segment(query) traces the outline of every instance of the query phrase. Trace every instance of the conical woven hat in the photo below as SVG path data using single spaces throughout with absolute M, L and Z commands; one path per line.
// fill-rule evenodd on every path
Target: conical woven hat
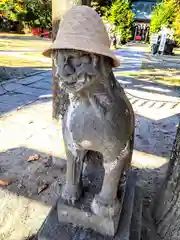
M 110 42 L 108 34 L 102 20 L 96 11 L 91 8 L 87 6 L 75 6 L 70 9 L 65 15 L 59 26 L 59 29 L 55 40 L 51 46 L 43 52 L 43 55 L 47 57 L 51 57 L 51 53 L 53 49 L 72 49 L 85 51 L 102 55 L 110 57 L 113 61 L 113 67 L 116 67 L 120 65 L 120 61 L 116 56 L 110 49 Z

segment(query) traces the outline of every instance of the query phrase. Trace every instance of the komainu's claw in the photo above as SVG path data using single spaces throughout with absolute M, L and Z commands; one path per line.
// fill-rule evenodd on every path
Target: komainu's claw
M 92 202 L 91 206 L 91 210 L 97 215 L 111 218 L 111 217 L 115 216 L 118 212 L 120 208 L 120 203 L 118 199 L 116 199 L 112 201 L 108 201 L 104 199 L 98 195 L 96 195 Z

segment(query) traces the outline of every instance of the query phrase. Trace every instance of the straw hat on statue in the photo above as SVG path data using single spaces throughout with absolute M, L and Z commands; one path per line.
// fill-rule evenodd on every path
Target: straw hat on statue
M 120 65 L 120 62 L 112 50 L 110 50 L 110 42 L 108 34 L 106 28 L 97 12 L 91 8 L 87 6 L 75 6 L 70 9 L 65 15 L 59 26 L 59 29 L 55 40 L 50 47 L 43 52 L 43 55 L 47 57 L 51 57 L 52 51 L 56 49 L 71 49 L 80 50 L 106 56 L 113 60 L 113 67 L 116 67 Z

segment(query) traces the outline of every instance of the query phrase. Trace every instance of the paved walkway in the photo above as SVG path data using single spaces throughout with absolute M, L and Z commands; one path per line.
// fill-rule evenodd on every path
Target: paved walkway
M 139 52 L 133 48 L 127 47 L 129 48 L 126 48 L 120 49 L 116 51 L 117 56 L 120 57 L 121 65 L 117 68 L 116 68 L 115 72 L 120 71 L 129 71 L 127 72 L 135 71 L 139 71 L 141 67 L 142 61 L 142 59 L 145 54 L 145 52 L 139 51 Z
M 143 58 L 146 54 L 142 51 L 138 52 L 132 47 L 127 49 L 125 48 L 121 50 L 118 50 L 117 53 L 121 60 L 121 66 L 115 69 L 114 71 L 116 76 L 119 81 L 124 87 L 126 90 L 126 92 L 136 97 L 143 99 L 151 100 L 159 102 L 159 101 L 164 102 L 170 102 L 175 103 L 179 102 L 180 95 L 180 91 L 175 89 L 174 87 L 169 86 L 158 83 L 157 82 L 149 81 L 145 78 L 142 80 L 137 80 L 135 75 L 133 76 L 129 76 L 127 77 L 122 74 L 125 72 L 131 72 L 135 73 L 139 71 L 140 70 Z
M 51 119 L 52 108 L 51 93 L 51 72 L 47 71 L 40 74 L 36 75 L 20 80 L 15 79 L 6 83 L 0 84 L 0 178 L 5 178 L 12 179 L 12 184 L 8 186 L 0 188 L 0 207 L 1 211 L 0 220 L 0 240 L 21 240 L 35 233 L 40 226 L 50 207 L 56 200 L 60 193 L 59 184 L 64 182 L 64 170 L 59 166 L 62 162 L 58 159 L 65 158 L 64 148 L 61 131 L 61 123 L 54 123 Z M 136 113 L 136 126 L 135 151 L 133 162 L 137 165 L 144 165 L 144 157 L 140 154 L 136 154 L 136 151 L 144 152 L 158 156 L 169 157 L 170 152 L 176 131 L 176 126 L 179 120 L 180 104 L 180 100 L 176 91 L 172 88 L 164 87 L 158 84 L 151 83 L 154 87 L 153 91 L 145 81 L 141 82 L 134 79 L 128 79 L 121 76 L 121 71 L 139 71 L 144 53 L 135 51 L 132 47 L 132 50 L 126 49 L 121 50 L 116 53 L 121 57 L 121 68 L 115 70 L 118 79 L 124 86 L 130 100 Z M 148 167 L 157 166 L 163 164 L 166 160 L 155 157 L 150 160 L 146 157 L 146 163 Z M 28 162 L 27 159 L 34 154 L 40 154 L 40 160 L 36 162 Z

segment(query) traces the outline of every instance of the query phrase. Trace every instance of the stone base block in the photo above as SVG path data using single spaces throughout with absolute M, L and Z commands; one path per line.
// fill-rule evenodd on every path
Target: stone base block
M 68 206 L 61 201 L 59 201 L 57 205 L 58 218 L 59 222 L 66 223 L 72 223 L 74 227 L 82 227 L 87 229 L 89 228 L 93 230 L 98 232 L 103 235 L 114 236 L 117 231 L 118 226 L 121 212 L 121 208 L 117 215 L 112 218 L 102 217 L 104 216 L 98 216 L 93 213 L 90 211 L 85 211 L 76 207 Z
M 127 183 L 120 190 L 120 194 L 123 203 L 120 215 L 119 215 L 113 219 L 108 219 L 96 216 L 90 212 L 90 205 L 92 201 L 93 197 L 89 192 L 86 192 L 84 196 L 75 206 L 65 205 L 60 199 L 50 212 L 38 233 L 38 240 L 90 240 L 94 239 L 99 240 L 121 240 L 119 239 L 128 240 L 132 239 L 135 240 L 139 240 L 140 227 L 140 223 L 138 223 L 138 228 L 136 233 L 137 224 L 135 224 L 137 221 L 133 215 L 135 199 L 136 187 L 136 173 L 132 171 L 127 179 Z M 107 236 L 112 235 L 116 231 L 115 236 Z M 140 216 L 142 212 L 138 210 Z M 140 209 L 138 206 L 135 208 Z M 133 228 L 133 231 L 130 229 Z

